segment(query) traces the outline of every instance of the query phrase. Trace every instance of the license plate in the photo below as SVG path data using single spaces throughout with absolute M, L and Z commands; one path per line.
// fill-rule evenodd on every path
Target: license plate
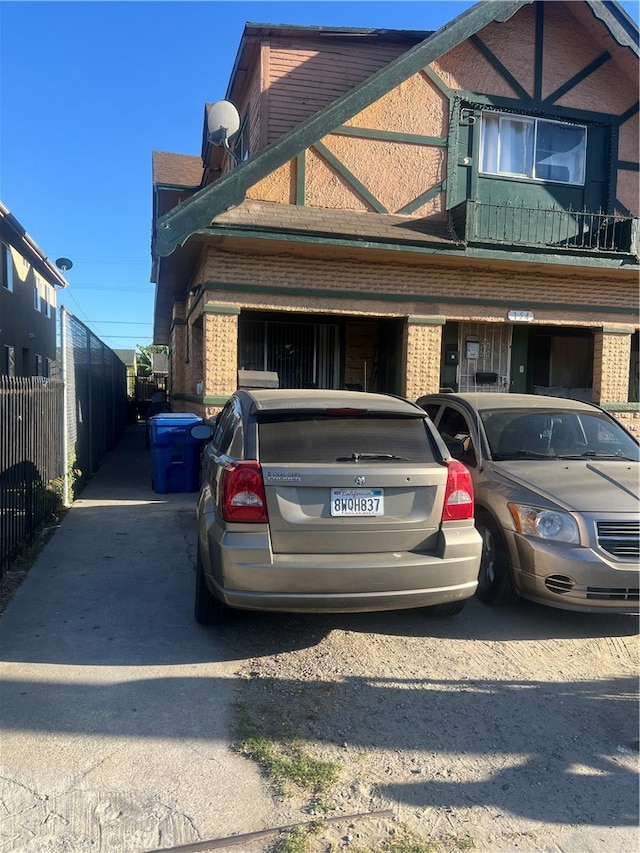
M 361 488 L 333 488 L 331 492 L 331 517 L 383 516 L 384 512 L 384 490 L 380 488 L 369 489 Z

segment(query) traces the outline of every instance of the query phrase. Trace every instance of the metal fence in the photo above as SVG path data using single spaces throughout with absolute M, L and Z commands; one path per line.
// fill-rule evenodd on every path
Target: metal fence
M 61 503 L 69 504 L 122 437 L 127 424 L 127 389 L 125 364 L 95 334 L 63 307 L 59 314 L 58 357 L 50 378 L 0 376 L 0 575 Z
M 127 424 L 127 388 L 126 367 L 119 357 L 98 338 L 91 330 L 64 308 L 60 308 L 59 362 L 65 390 L 65 417 L 64 431 L 67 465 L 65 477 L 65 502 L 72 500 L 74 495 L 97 470 L 100 464 L 121 438 Z
M 30 542 L 38 529 L 55 511 L 62 501 L 62 485 L 65 468 L 62 429 L 64 418 L 64 390 L 62 381 L 49 381 L 36 377 L 29 378 L 0 376 L 0 573 L 16 557 L 22 545 Z

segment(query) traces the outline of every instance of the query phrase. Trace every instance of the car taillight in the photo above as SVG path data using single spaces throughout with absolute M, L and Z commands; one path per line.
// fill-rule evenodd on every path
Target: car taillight
M 260 465 L 257 461 L 248 460 L 236 463 L 224 471 L 221 486 L 221 509 L 223 521 L 231 522 L 267 522 L 268 518 L 262 473 Z
M 448 468 L 448 473 L 442 517 L 442 521 L 459 520 L 473 518 L 474 512 L 474 503 L 472 479 L 468 469 L 461 462 L 454 460 L 446 463 Z

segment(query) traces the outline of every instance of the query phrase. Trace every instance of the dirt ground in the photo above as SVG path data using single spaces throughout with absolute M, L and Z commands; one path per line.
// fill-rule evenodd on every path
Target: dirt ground
M 347 849 L 381 850 L 407 832 L 434 851 L 540 851 L 629 853 L 638 848 L 638 771 L 637 624 L 629 618 L 570 613 L 522 602 L 507 609 L 490 609 L 473 600 L 457 618 L 437 618 L 420 611 L 335 617 L 252 615 L 222 631 L 243 637 L 248 649 L 262 643 L 269 649 L 269 632 L 289 638 L 291 649 L 248 659 L 238 672 L 242 684 L 238 696 L 261 732 L 277 740 L 298 739 L 315 758 L 340 764 L 339 779 L 319 807 L 290 785 L 287 814 L 296 798 L 302 814 L 362 814 L 391 808 L 392 818 L 362 818 L 328 827 L 314 838 L 309 849 L 320 851 Z
M 95 547 L 90 599 L 66 601 L 54 570 L 66 548 L 63 534 L 54 541 L 52 564 L 33 589 L 49 603 L 29 630 L 46 633 L 47 642 L 10 666 L 28 685 L 15 687 L 13 701 L 19 709 L 23 692 L 40 696 L 39 679 L 45 678 L 47 700 L 79 678 L 82 699 L 56 717 L 56 703 L 25 727 L 28 744 L 39 750 L 40 764 L 29 758 L 23 772 L 33 789 L 18 796 L 8 780 L 9 802 L 25 804 L 2 816 L 22 839 L 22 825 L 36 833 L 28 846 L 2 846 L 3 850 L 146 853 L 153 843 L 109 846 L 107 828 L 116 827 L 119 840 L 151 821 L 165 851 L 223 849 L 224 824 L 207 805 L 217 798 L 206 789 L 214 766 L 241 791 L 236 807 L 248 816 L 243 825 L 272 827 L 332 819 L 294 846 L 284 847 L 278 835 L 242 840 L 232 848 L 251 853 L 454 853 L 460 849 L 495 853 L 634 853 L 640 846 L 638 831 L 638 619 L 575 613 L 526 603 L 494 610 L 472 599 L 460 615 L 446 619 L 419 611 L 335 615 L 241 614 L 228 624 L 203 630 L 192 621 L 193 513 L 184 511 L 183 535 L 191 557 L 186 565 L 172 508 L 156 510 L 177 552 L 156 563 L 165 594 L 114 608 L 110 603 L 123 576 L 114 569 L 122 535 Z M 286 779 L 283 794 L 266 775 L 256 775 L 254 759 L 238 755 L 239 723 L 245 716 L 266 742 L 297 745 L 303 754 L 337 768 L 337 780 L 318 796 Z M 50 783 L 42 761 L 64 736 L 67 764 Z M 164 692 L 141 723 L 120 713 L 145 701 L 147 683 Z M 72 794 L 87 819 L 87 846 L 75 832 L 74 810 L 62 806 Z M 149 555 L 124 563 L 129 585 L 137 572 L 146 591 Z M 209 683 L 216 685 L 220 725 L 201 702 Z M 69 588 L 82 597 L 86 572 L 82 560 Z M 81 536 L 70 529 L 85 517 L 80 511 L 70 518 L 68 536 Z M 259 821 L 253 820 L 251 796 L 261 799 Z M 88 746 L 100 742 L 105 755 L 95 760 Z M 112 644 L 100 641 L 100 623 L 107 625 Z M 53 823 L 51 846 L 43 846 L 46 826 Z M 226 717 L 227 695 L 219 691 L 230 684 L 231 713 Z M 173 832 L 159 833 L 166 812 Z M 175 732 L 160 744 L 168 719 Z M 86 609 L 94 630 L 82 633 Z M 125 788 L 124 773 L 130 789 L 120 803 L 116 792 Z M 112 507 L 112 525 L 125 525 Z M 102 678 L 98 687 L 83 682 Z

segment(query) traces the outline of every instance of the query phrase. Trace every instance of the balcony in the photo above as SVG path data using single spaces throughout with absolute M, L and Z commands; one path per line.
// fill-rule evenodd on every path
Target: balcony
M 467 245 L 496 245 L 514 248 L 530 248 L 556 253 L 608 256 L 638 256 L 638 219 L 609 214 L 538 207 L 508 203 L 490 203 L 468 200 L 451 209 L 451 222 L 457 237 Z

